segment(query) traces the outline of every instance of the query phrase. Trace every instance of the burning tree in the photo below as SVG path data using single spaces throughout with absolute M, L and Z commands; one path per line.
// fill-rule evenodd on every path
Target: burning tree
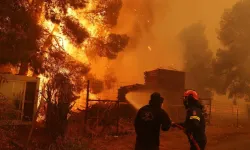
M 248 68 L 250 64 L 250 50 L 249 52 L 250 44 L 249 42 L 250 38 L 250 32 L 249 27 L 250 23 L 249 21 L 250 9 L 249 11 L 250 4 L 250 0 L 245 0 L 236 3 L 232 8 L 225 11 L 221 18 L 220 25 L 220 29 L 218 33 L 219 39 L 223 45 L 223 48 L 221 48 L 217 51 L 216 58 L 213 63 L 214 71 L 216 77 L 216 82 L 214 82 L 214 86 L 217 92 L 221 94 L 225 94 L 229 91 L 229 98 L 245 98 L 249 100 L 250 92 L 250 78 L 249 80 L 250 73 Z
M 26 65 L 20 68 L 23 69 L 19 72 L 24 75 L 28 70 L 29 65 L 30 69 L 37 74 L 43 73 L 45 68 L 42 68 L 41 54 L 56 43 L 61 46 L 64 50 L 74 58 L 79 60 L 83 63 L 89 63 L 86 55 L 94 57 L 98 56 L 112 59 L 116 58 L 118 53 L 124 49 L 128 43 L 128 36 L 116 34 L 111 32 L 112 27 L 116 25 L 120 10 L 122 6 L 122 0 L 110 0 L 106 1 L 96 0 L 88 0 L 72 1 L 64 0 L 60 1 L 54 0 L 48 0 L 44 1 L 36 0 L 27 1 L 21 0 L 16 1 L 1 1 L 1 14 L 0 19 L 1 29 L 0 34 L 2 35 L 1 42 L 1 48 L 2 52 L 1 58 L 2 64 L 11 63 L 15 65 Z M 10 52 L 14 55 L 6 55 Z M 58 39 L 53 42 L 52 39 Z M 81 56 L 75 56 L 79 54 Z
M 95 94 L 99 93 L 106 87 L 111 88 L 112 84 L 105 86 L 106 82 L 96 79 L 94 74 L 90 73 L 91 69 L 91 64 L 88 58 L 105 57 L 109 59 L 115 59 L 119 52 L 123 51 L 127 45 L 129 40 L 128 36 L 124 34 L 119 34 L 112 32 L 112 28 L 116 25 L 120 10 L 122 6 L 122 0 L 110 0 L 106 1 L 98 0 L 47 0 L 43 1 L 39 0 L 4 0 L 0 2 L 1 6 L 0 11 L 0 33 L 1 37 L 0 42 L 0 64 L 6 64 L 10 63 L 21 68 L 19 73 L 25 75 L 29 71 L 33 72 L 33 76 L 38 76 L 45 80 L 43 84 L 43 100 L 45 100 L 47 105 L 47 127 L 51 130 L 61 125 L 57 123 L 66 124 L 67 120 L 67 115 L 71 108 L 75 100 L 79 98 L 80 93 L 85 89 L 85 81 L 88 79 L 94 80 L 98 86 L 92 87 L 91 92 Z M 115 83 L 115 80 L 110 78 L 109 80 Z M 62 133 L 62 129 L 58 131 Z
M 29 64 L 34 70 L 34 72 L 38 73 L 37 68 L 40 68 L 41 64 L 35 57 L 40 50 L 39 46 L 40 42 L 43 37 L 43 28 L 38 23 L 38 19 L 32 16 L 25 4 L 22 0 L 2 0 L 0 3 L 1 7 L 0 8 L 0 39 L 0 64 L 11 64 L 15 66 L 21 66 L 20 74 L 26 74 Z

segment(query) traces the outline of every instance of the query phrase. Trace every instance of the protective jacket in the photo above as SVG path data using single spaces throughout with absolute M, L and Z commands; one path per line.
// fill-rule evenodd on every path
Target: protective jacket
M 185 122 L 180 124 L 181 125 L 185 128 L 187 135 L 192 135 L 194 139 L 198 144 L 201 150 L 204 150 L 205 148 L 206 142 L 207 140 L 205 131 L 206 125 L 204 116 L 201 107 L 197 106 L 193 106 L 187 109 Z M 193 142 L 190 138 L 190 136 L 188 136 L 190 144 L 190 150 L 196 150 L 196 148 Z
M 160 132 L 160 128 L 164 131 L 168 131 L 171 126 L 171 121 L 168 115 L 163 109 L 159 108 L 154 108 L 154 107 L 150 105 L 146 105 L 139 110 L 136 117 L 134 125 L 137 136 L 136 139 L 136 149 L 151 150 L 159 149 L 160 139 L 159 141 Z

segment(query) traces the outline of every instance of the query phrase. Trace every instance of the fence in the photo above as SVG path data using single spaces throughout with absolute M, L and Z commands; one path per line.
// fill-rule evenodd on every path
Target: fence
M 250 109 L 249 104 L 248 104 L 243 100 L 238 101 L 238 103 L 237 104 L 233 104 L 232 100 L 226 99 L 216 98 L 212 100 L 211 115 L 212 113 L 211 123 L 215 124 L 213 125 L 228 126 L 235 126 L 237 127 L 248 124 L 250 123 Z
M 224 126 L 231 126 L 238 127 L 250 124 L 250 104 L 247 103 L 243 100 L 239 101 L 236 105 L 230 100 L 225 97 L 224 99 L 216 97 L 213 99 L 208 98 L 204 99 L 200 99 L 204 107 L 204 111 L 205 117 L 206 120 L 209 125 Z M 168 113 L 172 116 L 174 120 L 184 120 L 183 116 L 186 116 L 183 112 L 183 106 L 181 105 L 171 105 L 169 106 L 168 107 Z
M 115 128 L 115 133 L 110 133 L 118 135 L 119 134 L 120 116 L 120 104 L 127 104 L 129 103 L 122 102 L 118 99 L 117 98 L 117 93 L 118 87 L 113 87 L 113 89 L 109 90 L 107 90 L 101 94 L 97 95 L 99 96 L 94 96 L 90 97 L 91 91 L 91 85 L 93 89 L 94 88 L 98 87 L 95 82 L 91 83 L 92 82 L 88 80 L 87 86 L 86 97 L 86 108 L 84 124 L 85 124 L 84 129 L 86 133 L 87 131 L 87 127 L 96 134 L 101 134 L 105 132 L 105 130 L 116 127 Z
M 141 93 L 131 96 L 135 99 L 137 99 L 140 101 L 130 101 L 126 103 L 122 102 L 117 98 L 118 94 L 118 89 L 121 87 L 119 86 L 130 85 L 125 83 L 120 83 L 115 85 L 109 90 L 103 92 L 97 96 L 91 90 L 94 88 L 100 88 L 97 82 L 88 81 L 87 88 L 86 102 L 85 127 L 86 132 L 87 123 L 93 130 L 97 130 L 99 126 L 109 126 L 108 128 L 104 127 L 102 130 L 109 130 L 110 125 L 115 130 L 114 134 L 119 134 L 120 125 L 124 124 L 120 122 L 121 118 L 121 112 L 124 114 L 127 114 L 127 116 L 133 116 L 136 112 L 138 108 L 148 103 L 150 93 L 145 94 Z M 246 123 L 250 123 L 250 105 L 243 102 L 243 101 L 235 105 L 231 101 L 227 99 L 223 99 L 215 97 L 214 99 L 208 98 L 204 98 L 200 99 L 204 107 L 205 111 L 205 117 L 208 124 L 222 126 L 234 126 L 238 127 Z M 182 104 L 178 105 L 170 105 L 167 107 L 167 111 L 170 115 L 171 118 L 175 121 L 184 121 L 185 117 L 185 110 Z M 121 110 L 121 106 L 128 105 Z M 108 117 L 110 121 L 106 120 Z

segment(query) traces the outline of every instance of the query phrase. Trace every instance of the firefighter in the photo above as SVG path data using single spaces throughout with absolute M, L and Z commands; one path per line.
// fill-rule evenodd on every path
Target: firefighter
M 139 110 L 136 116 L 134 124 L 136 133 L 137 135 L 136 139 L 135 150 L 159 150 L 159 146 L 160 142 L 159 137 L 160 139 L 160 129 L 164 131 L 168 131 L 171 126 L 171 121 L 167 113 L 161 108 L 164 100 L 159 93 L 156 92 L 151 95 L 151 100 L 150 98 L 149 104 L 139 109 Z
M 184 100 L 183 102 L 186 109 L 187 110 L 186 119 L 184 123 L 179 123 L 179 125 L 183 126 L 188 137 L 190 145 L 190 150 L 198 150 L 196 149 L 204 150 L 207 142 L 205 130 L 205 119 L 203 113 L 203 107 L 199 101 L 199 98 L 197 92 L 193 90 L 187 90 L 184 94 Z M 174 123 L 173 126 L 175 127 Z

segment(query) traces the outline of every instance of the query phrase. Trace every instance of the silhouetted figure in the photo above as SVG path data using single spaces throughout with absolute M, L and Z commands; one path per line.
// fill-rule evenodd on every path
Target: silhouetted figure
M 206 124 L 205 119 L 203 113 L 203 106 L 200 104 L 197 92 L 196 92 L 192 90 L 187 90 L 184 94 L 184 100 L 183 102 L 185 107 L 187 111 L 186 114 L 186 119 L 184 123 L 180 123 L 179 125 L 183 126 L 185 129 L 186 134 L 188 135 L 190 146 L 190 150 L 197 150 L 197 149 L 194 143 L 195 141 L 198 145 L 197 146 L 201 149 L 199 150 L 204 150 L 206 145 L 207 141 L 205 130 Z M 190 138 L 190 135 L 193 136 L 194 140 L 193 142 Z
M 134 127 L 135 125 L 135 130 L 137 135 L 136 140 L 135 150 L 159 150 L 159 146 L 160 142 L 159 137 L 160 139 L 160 128 L 164 131 L 168 131 L 171 126 L 171 121 L 167 113 L 161 108 L 164 100 L 159 93 L 156 92 L 151 95 L 151 98 L 148 105 L 145 106 L 140 109 L 139 110 L 136 117 Z

